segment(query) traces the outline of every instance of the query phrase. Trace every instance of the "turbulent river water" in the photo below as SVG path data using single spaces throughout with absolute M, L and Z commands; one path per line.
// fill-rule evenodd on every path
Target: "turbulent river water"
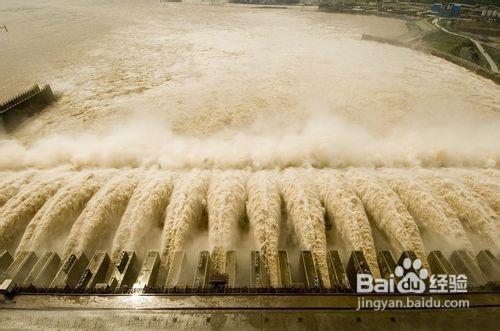
M 106 248 L 115 258 L 123 248 L 144 253 L 151 248 L 159 250 L 167 267 L 175 250 L 211 249 L 215 265 L 223 272 L 226 249 L 261 250 L 268 264 L 271 283 L 277 283 L 277 248 L 311 250 L 322 277 L 326 282 L 326 249 L 363 250 L 372 269 L 377 273 L 376 250 L 386 247 L 395 253 L 413 249 L 423 260 L 431 249 L 475 251 L 485 246 L 497 252 L 500 223 L 500 88 L 492 82 L 441 59 L 412 50 L 361 40 L 362 32 L 393 37 L 406 32 L 403 20 L 321 13 L 309 8 L 268 9 L 236 5 L 170 4 L 151 1 L 52 1 L 44 2 L 7 0 L 0 4 L 0 24 L 6 24 L 10 32 L 0 33 L 0 96 L 6 98 L 31 83 L 50 83 L 59 100 L 9 133 L 0 130 L 0 250 L 53 250 L 64 256 Z

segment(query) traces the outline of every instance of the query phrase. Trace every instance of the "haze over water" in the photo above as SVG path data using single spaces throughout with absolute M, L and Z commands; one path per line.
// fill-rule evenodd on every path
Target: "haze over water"
M 2 6 L 2 20 L 11 30 L 0 35 L 3 51 L 0 75 L 5 83 L 0 88 L 0 95 L 6 98 L 32 83 L 48 83 L 62 96 L 58 102 L 24 124 L 0 142 L 0 152 L 9 153 L 9 158 L 0 160 L 0 168 L 16 169 L 28 166 L 47 167 L 70 164 L 80 167 L 107 166 L 144 166 L 159 165 L 166 168 L 240 168 L 249 166 L 255 169 L 294 166 L 337 167 L 354 166 L 463 166 L 496 167 L 500 159 L 500 88 L 492 82 L 438 58 L 403 48 L 360 40 L 362 32 L 392 37 L 407 32 L 403 21 L 376 17 L 328 14 L 306 9 L 266 9 L 242 6 L 220 6 L 158 3 L 153 1 L 111 3 L 107 2 L 52 1 L 42 4 L 32 1 L 5 1 Z

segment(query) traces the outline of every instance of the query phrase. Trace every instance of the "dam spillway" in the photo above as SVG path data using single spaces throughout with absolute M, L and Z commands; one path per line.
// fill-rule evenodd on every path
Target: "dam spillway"
M 380 255 L 383 250 L 397 261 L 403 252 L 411 251 L 428 269 L 432 269 L 428 257 L 437 258 L 431 252 L 439 251 L 444 259 L 452 259 L 459 252 L 473 257 L 487 250 L 495 261 L 498 252 L 499 210 L 499 176 L 496 171 L 475 169 L 358 169 L 332 170 L 290 168 L 282 171 L 219 171 L 197 170 L 182 172 L 143 169 L 66 171 L 62 170 L 40 170 L 2 173 L 0 218 L 1 248 L 16 261 L 23 261 L 31 255 L 30 269 L 19 275 L 9 274 L 22 286 L 37 263 L 53 263 L 51 284 L 44 282 L 45 287 L 77 288 L 78 283 L 97 285 L 105 283 L 114 290 L 120 277 L 113 275 L 113 266 L 127 263 L 128 259 L 135 259 L 131 279 L 126 287 L 131 288 L 136 283 L 143 288 L 193 287 L 195 283 L 207 285 L 215 275 L 230 276 L 229 287 L 282 287 L 333 288 L 332 251 L 340 265 L 349 266 L 355 250 L 361 253 L 368 269 L 376 277 L 381 276 Z M 57 281 L 54 271 L 81 262 L 75 276 Z M 99 273 L 99 281 L 92 279 L 98 271 L 88 268 L 89 263 L 107 264 Z M 292 282 L 283 284 L 284 266 L 288 266 Z M 477 285 L 486 285 L 485 277 Z M 195 269 L 199 279 L 194 283 Z
M 326 330 L 335 322 L 343 329 L 364 327 L 394 329 L 433 325 L 458 327 L 480 313 L 484 316 L 474 320 L 474 325 L 489 328 L 495 325 L 499 278 L 498 241 L 498 171 L 477 169 L 353 169 L 337 170 L 291 168 L 280 171 L 166 171 L 157 169 L 35 170 L 2 173 L 1 214 L 2 247 L 0 253 L 0 315 L 7 327 L 30 326 L 53 328 L 83 328 L 91 323 L 97 327 L 203 329 L 255 329 L 284 328 L 300 330 L 312 327 Z M 358 274 L 362 273 L 390 280 L 407 257 L 419 258 L 432 275 L 466 275 L 467 285 L 465 292 L 438 294 L 426 291 L 420 294 L 420 301 L 467 302 L 467 309 L 438 308 L 371 310 L 357 308 L 366 300 L 384 300 L 403 303 L 404 293 L 357 293 Z M 415 323 L 415 312 L 419 313 L 419 321 Z
M 371 274 L 377 273 L 379 269 L 371 271 L 362 251 L 353 251 L 346 265 L 343 264 L 338 251 L 327 251 L 328 269 L 328 287 L 319 275 L 319 271 L 310 251 L 300 252 L 298 273 L 292 273 L 286 249 L 278 251 L 279 281 L 271 286 L 269 280 L 269 272 L 258 251 L 252 251 L 250 265 L 238 265 L 236 251 L 224 252 L 228 261 L 222 274 L 217 269 L 210 266 L 210 255 L 207 250 L 200 252 L 198 259 L 191 270 L 187 267 L 185 252 L 179 250 L 173 255 L 177 257 L 168 270 L 160 268 L 161 262 L 157 251 L 151 250 L 143 257 L 141 266 L 133 251 L 123 251 L 116 262 L 111 265 L 108 254 L 103 251 L 96 251 L 90 260 L 83 254 L 77 256 L 73 254 L 61 262 L 56 252 L 46 252 L 40 257 L 33 252 L 22 252 L 13 258 L 5 250 L 0 255 L 2 271 L 0 281 L 2 285 L 1 291 L 7 298 L 22 294 L 69 294 L 92 295 L 121 294 L 148 294 L 167 295 L 190 294 L 197 295 L 266 294 L 270 295 L 285 294 L 339 294 L 356 292 L 357 273 Z M 488 250 L 481 250 L 475 258 L 462 249 L 453 252 L 449 259 L 440 251 L 429 252 L 430 269 L 433 274 L 455 275 L 459 272 L 466 275 L 470 283 L 469 290 L 478 290 L 482 292 L 496 291 L 500 277 L 499 260 Z M 378 266 L 387 280 L 395 271 L 396 261 L 389 251 L 380 251 L 378 255 Z M 237 269 L 250 269 L 246 282 L 240 279 L 236 287 Z M 405 251 L 398 260 L 398 264 L 407 256 L 415 255 L 413 251 Z

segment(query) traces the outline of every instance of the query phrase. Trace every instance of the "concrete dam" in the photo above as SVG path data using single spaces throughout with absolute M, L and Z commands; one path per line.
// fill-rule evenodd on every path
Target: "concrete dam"
M 448 258 L 454 251 L 465 251 L 470 258 L 486 248 L 497 255 L 500 199 L 497 171 L 471 171 L 458 169 L 378 170 L 349 169 L 345 171 L 290 169 L 278 172 L 212 171 L 171 172 L 156 170 L 132 170 L 64 171 L 27 171 L 2 174 L 1 206 L 0 213 L 1 248 L 17 260 L 30 256 L 33 267 L 38 258 L 61 262 L 70 260 L 81 261 L 84 270 L 90 258 L 101 260 L 100 264 L 118 265 L 132 256 L 140 263 L 148 265 L 158 282 L 164 282 L 167 276 L 191 260 L 191 274 L 184 279 L 177 274 L 171 286 L 191 286 L 196 263 L 210 264 L 211 274 L 228 276 L 228 269 L 243 268 L 247 276 L 251 274 L 250 265 L 262 264 L 262 271 L 258 272 L 266 287 L 282 287 L 280 264 L 289 265 L 287 251 L 294 254 L 292 270 L 303 266 L 306 256 L 317 278 L 316 287 L 332 288 L 329 250 L 336 250 L 334 258 L 348 262 L 351 252 L 360 251 L 373 275 L 381 275 L 376 256 L 382 251 L 391 252 L 397 259 L 403 252 L 411 251 L 428 266 L 428 253 L 441 250 Z M 231 273 L 231 287 L 257 286 L 256 281 L 242 276 L 236 284 L 236 273 L 234 269 Z M 112 271 L 107 269 L 100 283 L 109 281 Z M 163 287 L 164 283 L 150 282 L 147 287 Z M 299 277 L 298 284 L 312 286 Z M 296 283 L 288 281 L 285 287 L 290 287 Z M 255 252 L 250 263 L 250 250 Z M 240 259 L 248 265 L 235 262 Z
M 122 0 L 119 4 L 99 1 L 5 1 L 0 17 L 2 53 L 0 75 L 0 147 L 0 329 L 77 329 L 330 330 L 497 329 L 499 308 L 500 156 L 500 109 L 498 84 L 427 53 L 361 38 L 365 33 L 382 38 L 403 38 L 413 34 L 405 19 L 320 12 L 313 6 L 273 6 L 242 4 L 177 3 L 147 0 Z
M 167 304 L 170 314 L 181 308 L 188 309 L 182 316 L 198 327 L 210 325 L 203 314 L 189 312 L 190 305 L 214 314 L 214 307 L 240 311 L 238 299 L 253 307 L 257 298 L 266 302 L 275 297 L 276 309 L 297 309 L 296 317 L 311 303 L 320 311 L 355 306 L 357 274 L 365 273 L 388 280 L 405 258 L 419 259 L 431 274 L 463 274 L 467 276 L 468 292 L 449 296 L 465 298 L 479 305 L 496 300 L 499 280 L 498 242 L 500 195 L 497 171 L 452 169 L 369 169 L 321 170 L 291 169 L 280 171 L 216 171 L 196 170 L 185 172 L 154 170 L 36 170 L 1 173 L 0 209 L 1 253 L 0 260 L 2 291 L 5 303 L 30 310 L 43 297 L 54 317 L 65 309 L 76 309 L 78 318 L 70 318 L 68 324 L 51 324 L 49 315 L 37 315 L 37 326 L 78 327 L 84 313 L 107 306 L 120 307 L 128 301 L 127 297 L 147 299 L 133 299 L 135 309 L 156 309 Z M 307 323 L 327 323 L 340 316 L 333 314 L 326 317 L 310 316 Z M 134 326 L 131 315 L 126 318 L 116 317 L 114 325 L 124 327 Z M 12 326 L 27 319 L 21 312 L 11 316 Z M 260 312 L 257 326 L 266 328 L 267 313 Z M 249 325 L 234 320 L 223 327 Z M 190 302 L 194 296 L 207 301 L 203 304 Z M 71 303 L 76 294 L 86 302 Z M 168 315 L 161 313 L 168 326 Z M 297 295 L 305 300 L 293 302 Z M 424 319 L 436 319 L 432 313 Z M 289 322 L 289 314 L 281 317 Z M 303 325 L 295 320 L 294 327 Z M 84 299 L 96 297 L 89 303 Z

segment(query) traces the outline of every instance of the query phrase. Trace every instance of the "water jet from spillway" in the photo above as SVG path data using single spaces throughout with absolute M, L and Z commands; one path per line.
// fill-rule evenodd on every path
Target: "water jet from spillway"
M 318 191 L 306 172 L 291 169 L 284 172 L 280 177 L 280 184 L 282 196 L 285 202 L 288 215 L 288 221 L 291 223 L 294 234 L 298 239 L 301 249 L 311 251 L 313 255 L 315 264 L 319 271 L 320 280 L 325 287 L 330 287 L 330 281 L 328 275 L 328 271 L 326 253 L 326 240 L 324 218 L 324 209 L 320 202 Z
M 6 202 L 4 206 L 0 209 L 0 249 L 12 249 L 13 245 L 17 245 L 18 241 L 29 223 L 35 214 L 58 189 L 63 186 L 69 174 L 65 173 L 61 173 L 57 172 L 50 172 L 29 181 L 19 192 Z
M 128 202 L 141 176 L 137 171 L 130 171 L 123 174 L 117 175 L 105 184 L 91 199 L 75 222 L 67 239 L 64 248 L 63 259 L 67 258 L 71 254 L 78 255 L 100 247 L 109 249 L 111 245 L 109 241 L 119 224 Z
M 238 229 L 245 221 L 245 213 L 246 187 L 247 174 L 240 171 L 229 171 L 227 172 L 216 172 L 212 175 L 208 189 L 207 198 L 208 226 L 210 247 L 212 251 L 211 258 L 213 271 L 220 274 L 225 274 L 226 256 L 226 252 L 234 247 L 237 243 Z
M 208 188 L 209 176 L 208 172 L 194 170 L 188 173 L 180 175 L 175 182 L 171 198 L 166 211 L 166 217 L 162 231 L 161 252 L 161 256 L 162 262 L 168 270 L 173 253 L 186 248 L 186 242 L 190 235 L 197 228 L 204 227 L 201 223 L 204 210 L 206 209 L 206 196 Z
M 376 277 L 380 276 L 378 269 L 375 246 L 373 239 L 369 221 L 366 215 L 361 201 L 357 196 L 345 176 L 340 171 L 323 171 L 317 179 L 321 200 L 325 207 L 328 215 L 335 224 L 337 229 L 347 245 L 346 251 L 359 250 L 363 252 L 373 274 Z
M 471 192 L 462 184 L 457 181 L 450 178 L 441 178 L 436 173 L 429 170 L 424 170 L 420 169 L 418 173 L 419 178 L 429 186 L 433 190 L 435 194 L 442 197 L 455 212 L 458 216 L 464 227 L 471 233 L 478 236 L 481 240 L 485 241 L 487 246 L 497 250 L 499 247 L 498 243 L 499 233 L 499 226 L 498 215 L 484 202 L 482 197 L 475 195 Z
M 388 170 L 379 176 L 387 182 L 391 189 L 397 193 L 407 209 L 417 224 L 428 232 L 437 237 L 440 242 L 440 248 L 448 252 L 457 249 L 464 249 L 469 252 L 473 251 L 471 242 L 467 236 L 466 232 L 456 215 L 442 199 L 439 195 L 435 195 L 422 183 L 408 176 L 403 172 L 395 170 Z
M 276 286 L 279 281 L 278 260 L 279 230 L 281 215 L 281 204 L 280 193 L 276 173 L 263 171 L 252 174 L 247 184 L 247 189 L 248 199 L 246 207 L 248 217 L 250 225 L 253 229 L 256 249 L 262 253 L 265 269 L 269 274 L 270 286 Z
M 127 208 L 121 219 L 120 224 L 114 239 L 111 257 L 112 261 L 116 261 L 121 251 L 136 251 L 141 257 L 145 254 L 147 250 L 158 244 L 163 226 L 166 213 L 166 209 L 171 195 L 173 178 L 171 174 L 154 171 L 151 173 L 147 174 L 144 180 L 138 185 L 129 201 Z
M 359 170 L 350 170 L 347 175 L 352 179 L 352 184 L 370 216 L 373 220 L 376 226 L 386 235 L 397 255 L 405 251 L 414 251 L 419 259 L 427 266 L 426 258 L 422 241 L 418 227 L 397 194 L 386 184 L 369 171 Z
M 90 173 L 84 172 L 80 174 L 76 174 L 73 178 L 68 179 L 67 184 L 57 191 L 43 206 L 37 213 L 30 222 L 17 248 L 17 252 L 26 251 L 36 251 L 41 249 L 52 250 L 61 254 L 65 238 L 69 233 L 74 223 L 85 207 L 85 206 L 94 194 L 110 176 L 105 170 L 97 173 Z

